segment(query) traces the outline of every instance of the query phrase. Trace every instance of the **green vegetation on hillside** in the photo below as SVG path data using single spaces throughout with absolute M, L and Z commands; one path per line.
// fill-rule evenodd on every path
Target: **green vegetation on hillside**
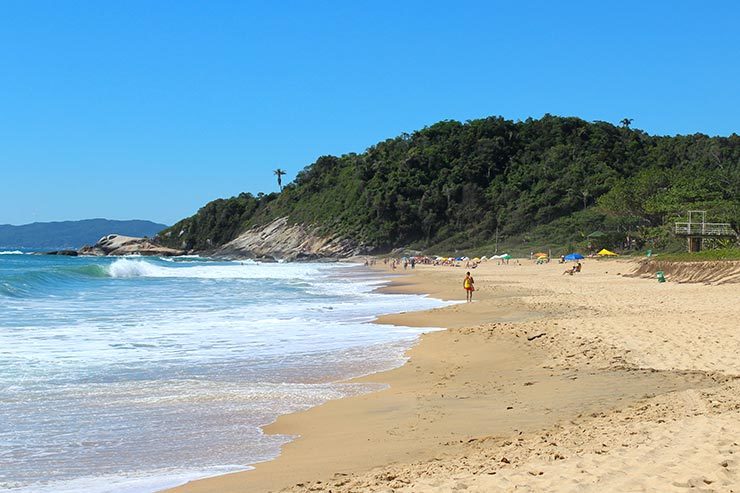
M 718 248 L 720 249 L 709 250 L 693 253 L 684 252 L 678 253 L 663 254 L 656 256 L 656 260 L 667 261 L 692 262 L 709 261 L 719 261 L 740 260 L 740 248 Z
M 540 119 L 515 122 L 497 116 L 468 122 L 443 121 L 416 132 L 380 142 L 360 154 L 321 157 L 276 194 L 254 196 L 250 194 L 211 202 L 191 217 L 162 232 L 162 241 L 172 246 L 205 249 L 225 243 L 247 229 L 286 215 L 291 221 L 319 225 L 324 231 L 350 238 L 374 252 L 397 247 L 451 251 L 493 245 L 498 237 L 503 245 L 534 244 L 586 245 L 588 233 L 597 230 L 605 232 L 599 243 L 618 248 L 629 239 L 631 248 L 663 247 L 672 240 L 667 225 L 689 209 L 704 209 L 712 221 L 732 223 L 736 230 L 740 219 L 740 136 L 710 137 L 702 134 L 672 137 L 652 136 L 629 127 L 547 115 Z

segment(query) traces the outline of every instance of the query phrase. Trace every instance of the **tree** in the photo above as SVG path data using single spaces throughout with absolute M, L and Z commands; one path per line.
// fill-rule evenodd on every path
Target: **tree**
M 629 118 L 625 118 L 620 121 L 620 122 L 625 128 L 629 128 L 631 124 L 633 121 L 633 119 Z
M 274 173 L 277 177 L 277 182 L 281 192 L 283 188 L 282 185 L 282 176 L 286 174 L 286 171 L 285 171 L 280 168 L 274 170 Z

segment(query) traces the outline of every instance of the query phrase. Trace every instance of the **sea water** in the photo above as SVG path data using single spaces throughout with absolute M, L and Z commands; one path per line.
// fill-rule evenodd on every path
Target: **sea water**
M 195 478 L 249 468 L 249 464 L 274 458 L 291 437 L 263 435 L 261 428 L 283 414 L 313 407 L 326 401 L 375 389 L 370 385 L 339 383 L 343 379 L 397 366 L 422 329 L 369 323 L 379 314 L 436 307 L 442 303 L 422 296 L 377 294 L 374 290 L 383 280 L 367 270 L 345 264 L 224 262 L 197 258 L 96 258 L 39 256 L 13 251 L 0 255 L 0 490 L 19 492 L 151 492 Z

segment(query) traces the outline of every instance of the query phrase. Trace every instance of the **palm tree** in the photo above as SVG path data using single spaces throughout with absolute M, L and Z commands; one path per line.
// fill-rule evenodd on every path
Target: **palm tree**
M 629 128 L 629 127 L 633 121 L 633 119 L 629 118 L 625 118 L 620 121 L 620 122 L 625 128 Z
M 277 177 L 277 182 L 281 192 L 283 188 L 282 185 L 282 176 L 286 174 L 286 171 L 283 170 L 279 168 L 275 170 L 274 169 L 274 173 Z

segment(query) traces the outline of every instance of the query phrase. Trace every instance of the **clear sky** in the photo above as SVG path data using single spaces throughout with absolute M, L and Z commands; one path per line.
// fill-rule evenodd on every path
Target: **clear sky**
M 615 122 L 633 117 L 633 126 L 656 134 L 697 133 L 725 135 L 740 131 L 740 1 L 638 1 L 601 2 L 593 1 L 301 1 L 63 1 L 5 0 L 0 3 L 0 223 L 22 224 L 27 222 L 87 218 L 148 219 L 171 224 L 214 198 L 278 189 L 272 172 L 277 166 L 288 170 L 287 180 L 320 155 L 360 152 L 378 141 L 446 119 L 466 120 L 495 114 L 516 120 L 552 114 Z

